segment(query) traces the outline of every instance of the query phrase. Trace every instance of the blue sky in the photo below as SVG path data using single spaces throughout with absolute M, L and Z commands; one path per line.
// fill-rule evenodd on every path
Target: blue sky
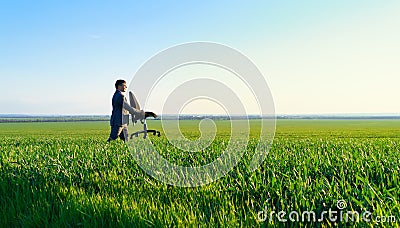
M 129 82 L 137 70 L 146 60 L 160 51 L 171 46 L 190 41 L 210 41 L 224 44 L 239 50 L 250 58 L 259 68 L 266 78 L 274 98 L 277 113 L 400 113 L 400 106 L 397 101 L 400 96 L 400 1 L 394 1 L 227 1 L 34 1 L 0 1 L 0 113 L 53 114 L 110 114 L 114 80 L 124 78 Z

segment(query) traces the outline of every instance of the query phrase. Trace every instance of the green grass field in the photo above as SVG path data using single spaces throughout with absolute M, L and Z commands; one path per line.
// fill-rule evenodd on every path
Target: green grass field
M 400 164 L 400 120 L 278 120 L 276 133 L 273 145 L 260 169 L 252 173 L 246 171 L 247 163 L 246 156 L 228 175 L 208 185 L 193 188 L 177 187 L 165 184 L 146 174 L 137 164 L 125 144 L 120 141 L 105 144 L 109 131 L 108 122 L 32 123 L 0 123 L 0 227 L 17 226 L 63 226 L 212 226 L 232 227 L 243 226 L 321 226 L 400 227 L 400 186 L 399 182 Z M 192 155 L 175 150 L 165 137 L 151 137 L 152 142 L 158 147 L 165 158 L 179 164 L 200 164 L 211 161 L 219 156 L 229 138 L 230 124 L 226 121 L 217 121 L 218 133 L 209 150 Z M 330 210 L 340 211 L 370 211 L 369 222 L 333 221 L 325 218 L 315 222 L 291 222 L 287 214 L 294 210 L 301 215 L 305 211 L 315 211 L 318 220 L 320 213 Z M 187 138 L 199 137 L 196 121 L 183 121 L 182 129 Z M 258 129 L 257 121 L 252 121 L 252 133 L 248 148 L 249 154 L 257 142 L 253 129 Z M 285 211 L 287 222 L 279 221 L 275 214 Z M 148 121 L 151 128 L 161 129 L 159 121 Z M 344 200 L 347 205 L 341 210 L 337 208 L 337 200 Z M 267 221 L 258 221 L 259 211 L 268 216 Z

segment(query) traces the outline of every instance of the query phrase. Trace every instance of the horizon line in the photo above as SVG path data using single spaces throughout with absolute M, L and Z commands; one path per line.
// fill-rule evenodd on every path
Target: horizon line
M 272 115 L 279 116 L 400 116 L 400 113 L 278 113 Z M 21 116 L 32 117 L 53 117 L 57 116 L 60 117 L 65 116 L 63 117 L 69 116 L 73 117 L 84 116 L 112 116 L 109 114 L 35 114 L 15 113 L 0 113 L 0 118 L 6 118 L 6 116 L 15 117 Z M 206 114 L 190 113 L 185 114 L 178 114 L 184 116 L 271 116 L 271 114 L 267 114 L 263 115 L 253 113 L 245 114 L 234 114 L 230 115 L 224 114 L 214 114 L 210 113 Z M 167 116 L 178 115 L 174 114 L 167 113 L 169 114 L 159 114 L 159 116 Z

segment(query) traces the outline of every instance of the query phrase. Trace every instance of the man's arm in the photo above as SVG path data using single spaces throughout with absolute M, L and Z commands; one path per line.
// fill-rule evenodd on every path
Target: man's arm
M 145 114 L 146 113 L 142 110 L 139 110 L 132 107 L 124 100 L 126 99 L 123 99 L 123 108 L 129 111 L 130 114 L 134 115 L 138 115 L 144 118 Z

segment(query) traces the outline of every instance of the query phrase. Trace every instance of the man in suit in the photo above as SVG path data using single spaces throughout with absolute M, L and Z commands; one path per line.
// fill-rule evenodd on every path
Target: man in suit
M 111 132 L 107 142 L 117 139 L 118 137 L 126 142 L 128 139 L 128 130 L 127 126 L 129 123 L 129 113 L 137 115 L 144 117 L 146 113 L 142 110 L 138 110 L 132 107 L 127 103 L 127 98 L 121 93 L 126 92 L 127 85 L 125 80 L 117 80 L 115 84 L 116 91 L 115 92 L 112 99 L 112 108 L 113 106 L 112 114 L 110 120 Z

